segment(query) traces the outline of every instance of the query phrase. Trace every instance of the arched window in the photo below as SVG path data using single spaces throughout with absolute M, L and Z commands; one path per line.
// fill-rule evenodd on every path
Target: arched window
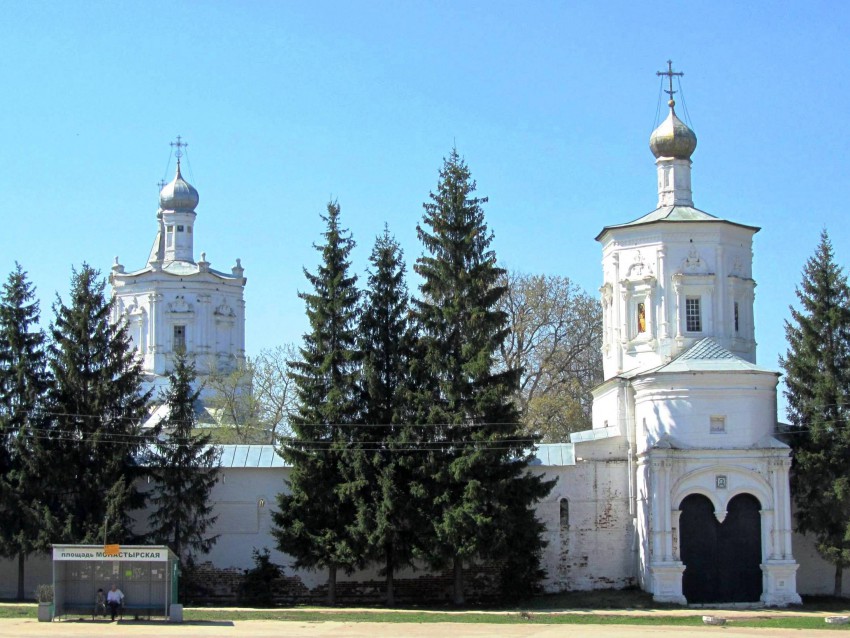
M 569 504 L 567 498 L 560 498 L 560 530 L 564 531 L 569 528 Z

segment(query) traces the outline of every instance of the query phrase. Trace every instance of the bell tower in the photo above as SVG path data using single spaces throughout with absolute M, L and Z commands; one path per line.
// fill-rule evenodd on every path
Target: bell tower
M 111 270 L 110 280 L 115 298 L 114 322 L 124 321 L 144 368 L 149 387 L 157 388 L 165 386 L 176 352 L 187 352 L 194 360 L 199 377 L 214 372 L 229 372 L 241 366 L 245 356 L 245 334 L 244 270 L 239 259 L 226 271 L 214 269 L 203 251 L 197 263 L 194 258 L 196 208 L 199 202 L 198 191 L 182 177 L 182 162 L 187 144 L 179 137 L 171 145 L 176 151 L 177 166 L 174 178 L 160 190 L 157 214 L 157 233 L 146 266 L 128 273 L 117 259 Z
M 668 69 L 657 74 L 668 79 L 669 111 L 666 119 L 650 134 L 649 147 L 656 161 L 658 202 L 655 210 L 631 222 L 605 227 L 596 239 L 603 245 L 604 284 L 600 290 L 603 304 L 603 365 L 606 380 L 628 371 L 645 369 L 665 363 L 701 339 L 712 338 L 733 354 L 753 363 L 756 359 L 753 316 L 755 282 L 752 278 L 752 238 L 759 228 L 727 221 L 694 207 L 691 183 L 691 157 L 697 146 L 697 134 L 676 115 L 673 79 L 684 74 L 674 71 L 668 60 Z

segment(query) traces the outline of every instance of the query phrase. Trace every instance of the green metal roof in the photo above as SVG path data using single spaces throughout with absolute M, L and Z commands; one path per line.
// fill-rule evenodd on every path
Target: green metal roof
M 660 222 L 671 222 L 675 223 L 690 222 L 719 222 L 753 230 L 754 232 L 758 232 L 760 228 L 730 221 L 717 217 L 691 206 L 663 206 L 635 220 L 622 224 L 605 226 L 596 238 L 597 242 L 609 230 L 614 229 L 625 228 Z
M 218 445 L 221 451 L 220 468 L 284 468 L 292 466 L 280 456 L 272 445 Z M 560 443 L 558 444 L 539 444 L 535 453 L 529 465 L 535 467 L 553 467 L 575 465 L 574 446 L 570 443 Z
M 626 379 L 630 379 L 647 374 L 693 372 L 748 372 L 769 373 L 779 376 L 778 372 L 749 362 L 734 354 L 721 346 L 712 338 L 704 338 L 696 343 L 669 362 L 662 365 L 644 369 L 640 368 L 625 372 L 618 376 Z

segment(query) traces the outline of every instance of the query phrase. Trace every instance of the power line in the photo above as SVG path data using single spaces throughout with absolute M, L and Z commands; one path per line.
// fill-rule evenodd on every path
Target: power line
M 470 422 L 458 424 L 448 423 L 422 423 L 418 424 L 378 423 L 300 423 L 298 427 L 311 428 L 442 428 L 471 429 L 500 426 L 522 427 L 520 422 Z M 36 418 L 43 416 L 63 417 L 79 419 L 87 419 L 105 421 L 128 421 L 134 423 L 148 420 L 155 417 L 155 413 L 140 417 L 104 414 L 89 414 L 32 410 L 20 410 L 11 413 L 15 415 Z M 173 420 L 164 415 L 161 420 L 176 424 L 189 424 L 197 422 L 186 420 Z

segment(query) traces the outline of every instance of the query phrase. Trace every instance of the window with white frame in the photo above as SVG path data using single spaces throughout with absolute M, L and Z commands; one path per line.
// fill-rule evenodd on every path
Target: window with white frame
M 685 301 L 685 306 L 686 332 L 702 332 L 701 304 L 701 297 L 687 297 Z
M 710 432 L 714 434 L 726 433 L 726 420 L 725 416 L 710 416 Z
M 185 351 L 186 345 L 186 329 L 185 325 L 175 325 L 173 329 L 173 351 Z

